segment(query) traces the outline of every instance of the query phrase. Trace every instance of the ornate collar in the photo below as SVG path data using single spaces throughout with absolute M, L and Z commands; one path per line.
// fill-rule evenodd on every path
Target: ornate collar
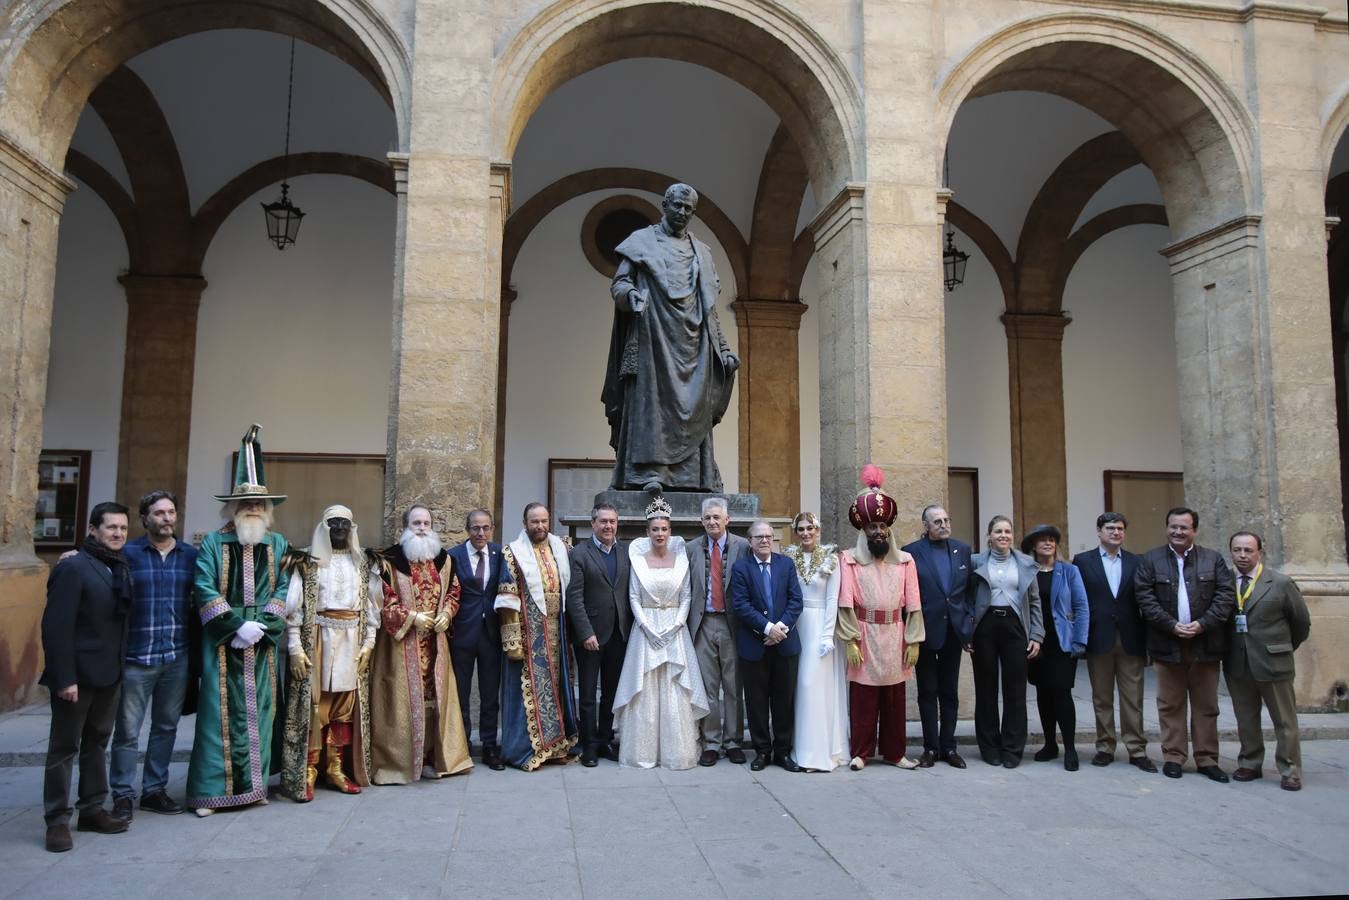
M 782 552 L 793 561 L 802 584 L 808 583 L 818 574 L 823 574 L 827 580 L 838 564 L 837 546 L 830 544 L 822 544 L 809 554 L 804 553 L 799 545 L 791 545 Z

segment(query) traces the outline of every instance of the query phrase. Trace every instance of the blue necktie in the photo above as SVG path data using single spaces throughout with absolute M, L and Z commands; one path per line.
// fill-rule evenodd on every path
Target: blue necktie
M 763 575 L 765 600 L 768 613 L 771 617 L 773 605 L 771 582 L 771 572 L 770 563 L 764 562 L 760 563 Z

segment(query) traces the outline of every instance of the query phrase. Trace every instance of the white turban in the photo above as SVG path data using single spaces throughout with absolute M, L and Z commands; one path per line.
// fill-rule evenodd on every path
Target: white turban
M 309 553 L 318 560 L 320 566 L 326 566 L 330 561 L 333 553 L 327 521 L 332 518 L 340 518 L 352 523 L 348 543 L 348 549 L 354 558 L 359 559 L 362 552 L 359 542 L 358 527 L 354 522 L 351 510 L 344 505 L 334 504 L 324 510 L 313 534 Z

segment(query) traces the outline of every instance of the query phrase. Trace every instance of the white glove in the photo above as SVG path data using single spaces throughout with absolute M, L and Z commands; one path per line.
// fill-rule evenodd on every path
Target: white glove
M 834 645 L 832 641 L 821 642 L 819 649 L 819 656 L 822 658 L 830 654 L 834 649 Z
M 230 645 L 233 649 L 239 650 L 246 649 L 252 646 L 248 641 L 240 637 L 238 632 L 236 631 L 235 635 L 232 637 Z
M 265 633 L 263 626 L 254 621 L 245 621 L 235 633 L 235 641 L 241 640 L 244 642 L 242 646 L 247 647 L 255 645 L 262 637 Z M 241 649 L 236 643 L 232 642 L 232 646 Z

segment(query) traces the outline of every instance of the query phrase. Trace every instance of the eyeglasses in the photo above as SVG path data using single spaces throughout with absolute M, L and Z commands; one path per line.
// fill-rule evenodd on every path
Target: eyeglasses
M 477 525 L 468 527 L 468 531 L 472 533 L 489 533 L 493 527 L 492 525 Z
M 749 537 L 749 540 L 754 541 L 770 541 L 774 538 L 772 534 L 766 535 L 753 535 Z

